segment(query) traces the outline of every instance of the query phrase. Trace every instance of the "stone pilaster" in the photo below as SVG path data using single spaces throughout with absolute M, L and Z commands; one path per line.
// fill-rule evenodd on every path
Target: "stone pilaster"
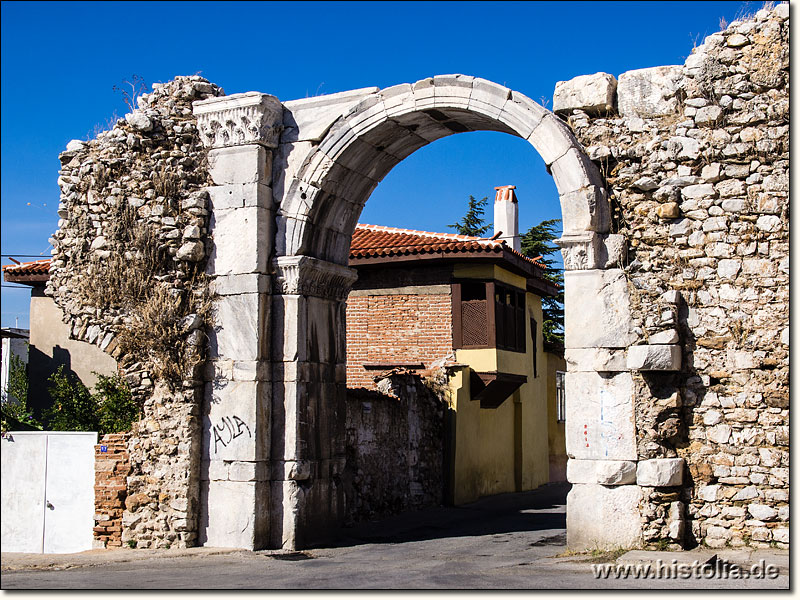
M 324 540 L 327 533 L 341 522 L 344 514 L 344 489 L 339 479 L 345 465 L 345 393 L 346 388 L 345 299 L 357 275 L 353 269 L 307 256 L 284 256 L 274 260 L 272 328 L 273 340 L 273 386 L 271 463 L 272 467 L 271 546 L 292 549 L 304 547 Z
M 274 206 L 271 186 L 273 149 L 277 146 L 281 128 L 283 108 L 277 99 L 269 95 L 251 92 L 193 104 L 203 142 L 209 147 L 209 172 L 214 184 L 208 188 L 211 212 L 210 231 L 212 240 L 207 271 L 212 276 L 215 295 L 215 326 L 209 331 L 210 355 L 203 415 L 203 456 L 201 472 L 201 502 L 202 506 L 200 539 L 205 545 L 254 549 L 266 547 L 269 539 L 271 396 L 269 350 L 270 290 L 270 257 L 274 243 Z

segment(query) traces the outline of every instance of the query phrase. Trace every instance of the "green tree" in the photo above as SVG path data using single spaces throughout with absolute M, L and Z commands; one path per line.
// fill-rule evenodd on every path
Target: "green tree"
M 54 402 L 51 408 L 45 411 L 45 419 L 49 429 L 55 431 L 96 431 L 101 435 L 130 430 L 134 422 L 139 418 L 140 408 L 133 399 L 128 383 L 118 374 L 109 377 L 98 373 L 94 373 L 98 378 L 93 395 L 89 390 L 77 377 L 66 374 L 62 364 L 49 379 L 50 383 L 49 392 Z
M 110 377 L 96 373 L 98 380 L 95 386 L 95 390 L 99 405 L 99 416 L 100 434 L 121 432 L 130 430 L 133 424 L 139 417 L 140 411 L 138 406 L 133 399 L 128 383 L 117 373 Z
M 12 429 L 19 430 L 41 429 L 41 425 L 37 422 L 27 404 L 28 396 L 28 382 L 26 365 L 19 356 L 12 354 L 10 357 L 8 378 L 5 390 L 6 397 L 2 404 L 2 423 L 0 427 L 4 431 Z
M 91 394 L 89 390 L 77 377 L 68 375 L 64 371 L 64 365 L 60 365 L 56 371 L 47 379 L 51 384 L 48 389 L 53 402 L 52 406 L 44 412 L 44 417 L 50 431 L 99 431 L 99 405 L 96 397 Z
M 491 229 L 492 224 L 486 224 L 484 216 L 486 207 L 489 197 L 485 197 L 480 200 L 476 200 L 471 194 L 469 200 L 468 210 L 466 214 L 461 220 L 456 223 L 448 225 L 449 228 L 456 229 L 459 234 L 477 237 L 482 236 Z
M 544 274 L 545 278 L 558 286 L 559 292 L 555 297 L 546 297 L 542 299 L 543 319 L 542 330 L 545 341 L 561 345 L 564 343 L 564 298 L 563 287 L 564 283 L 563 270 L 557 267 L 552 255 L 559 251 L 558 247 L 552 242 L 559 236 L 558 227 L 561 221 L 560 219 L 544 220 L 539 224 L 530 228 L 527 232 L 521 235 L 521 248 L 524 255 L 530 258 L 536 258 L 547 267 Z

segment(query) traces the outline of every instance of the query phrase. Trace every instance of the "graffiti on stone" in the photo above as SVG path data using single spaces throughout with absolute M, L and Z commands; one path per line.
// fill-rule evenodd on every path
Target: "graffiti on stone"
M 241 436 L 246 432 L 248 437 L 252 439 L 252 434 L 249 427 L 241 418 L 236 415 L 222 417 L 217 425 L 212 425 L 212 429 L 214 438 L 214 452 L 217 453 L 218 443 L 221 443 L 223 447 L 227 447 L 233 440 Z

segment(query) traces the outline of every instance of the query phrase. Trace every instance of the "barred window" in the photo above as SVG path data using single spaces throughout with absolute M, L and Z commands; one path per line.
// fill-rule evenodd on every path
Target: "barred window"
M 564 423 L 566 420 L 566 412 L 565 389 L 565 372 L 561 371 L 556 371 L 556 401 L 557 423 Z

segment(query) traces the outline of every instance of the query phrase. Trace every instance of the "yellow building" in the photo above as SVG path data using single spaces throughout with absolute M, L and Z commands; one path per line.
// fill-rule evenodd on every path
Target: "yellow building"
M 557 288 L 544 277 L 544 265 L 524 256 L 498 233 L 489 239 L 358 224 L 351 243 L 350 265 L 357 269 L 359 277 L 347 301 L 347 379 L 349 388 L 374 388 L 374 375 L 383 369 L 404 368 L 427 374 L 442 366 L 447 374 L 447 401 L 444 440 L 444 502 L 460 505 L 491 494 L 529 490 L 552 481 L 563 481 L 566 463 L 563 420 L 556 413 L 556 370 L 563 370 L 563 358 L 545 351 L 542 334 L 542 296 L 557 294 Z M 516 219 L 516 201 L 511 187 L 500 188 L 495 205 L 495 226 L 498 230 L 498 204 L 512 203 L 511 212 Z M 507 229 L 516 233 L 516 222 Z

